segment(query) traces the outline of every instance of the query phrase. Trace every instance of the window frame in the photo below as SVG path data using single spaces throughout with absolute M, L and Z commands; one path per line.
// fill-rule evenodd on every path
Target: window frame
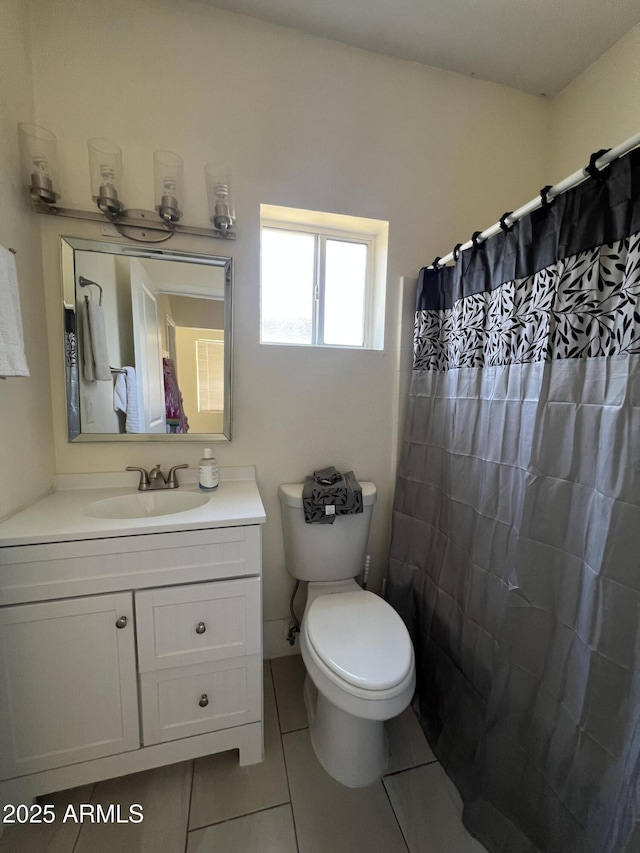
M 196 402 L 198 414 L 219 414 L 224 411 L 225 387 L 224 364 L 224 338 L 220 339 L 199 337 L 195 339 L 196 381 Z M 210 409 L 201 407 L 201 387 L 204 383 L 201 380 L 200 362 L 199 353 L 199 344 L 204 344 L 208 346 L 211 344 L 221 348 L 220 352 L 221 356 L 220 362 L 222 367 L 221 374 L 221 392 L 220 396 L 221 408 Z
M 314 238 L 314 276 L 312 300 L 312 343 L 277 341 L 263 341 L 262 336 L 262 280 L 260 284 L 260 344 L 272 346 L 296 346 L 362 350 L 383 349 L 384 325 L 384 293 L 386 281 L 386 238 L 388 231 L 388 222 L 293 209 L 277 208 L 261 205 L 260 242 L 262 247 L 262 233 L 266 230 L 303 234 L 311 234 Z M 326 288 L 326 243 L 331 240 L 365 245 L 367 251 L 362 326 L 363 344 L 342 344 L 326 343 L 324 324 Z M 382 293 L 382 311 L 377 311 L 381 316 L 382 334 L 374 328 L 375 303 Z M 356 223 L 352 229 L 326 223 L 332 219 L 341 224 L 348 220 L 365 224 L 359 228 Z M 265 209 L 291 211 L 291 218 L 261 212 Z M 383 268 L 384 276 L 381 284 L 378 268 Z M 381 251 L 380 236 L 385 237 Z M 262 250 L 260 268 L 262 273 Z

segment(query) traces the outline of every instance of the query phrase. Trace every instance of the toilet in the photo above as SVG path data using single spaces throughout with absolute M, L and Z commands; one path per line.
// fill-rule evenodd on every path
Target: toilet
M 300 629 L 301 652 L 307 673 L 304 686 L 304 698 L 309 720 L 312 744 L 320 763 L 333 778 L 348 787 L 362 787 L 374 783 L 385 770 L 388 760 L 388 747 L 384 722 L 400 714 L 409 705 L 415 689 L 415 668 L 413 647 L 406 627 L 397 612 L 380 597 L 359 587 L 355 579 L 363 570 L 376 489 L 374 483 L 362 482 L 363 513 L 337 516 L 333 524 L 305 524 L 302 499 L 303 484 L 286 484 L 279 487 L 287 568 L 292 577 L 308 582 L 307 601 Z

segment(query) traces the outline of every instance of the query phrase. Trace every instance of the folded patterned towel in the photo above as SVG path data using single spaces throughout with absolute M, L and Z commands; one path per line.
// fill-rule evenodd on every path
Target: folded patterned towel
M 306 523 L 332 524 L 338 515 L 363 513 L 362 489 L 351 470 L 326 486 L 321 479 L 332 479 L 331 475 L 318 479 L 318 475 L 325 474 L 332 469 L 323 469 L 323 471 L 314 472 L 316 476 L 309 476 L 305 477 L 302 496 L 304 514 Z
M 342 479 L 342 476 L 335 466 L 330 466 L 313 472 L 313 478 L 321 485 L 326 486 L 331 485 Z

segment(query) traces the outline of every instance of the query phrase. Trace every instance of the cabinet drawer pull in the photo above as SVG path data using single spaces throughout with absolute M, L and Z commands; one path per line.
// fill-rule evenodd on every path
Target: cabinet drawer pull
M 199 622 L 195 630 L 197 634 L 201 634 L 205 633 L 206 630 L 206 626 L 204 622 Z
M 127 617 L 125 616 L 121 616 L 115 623 L 116 627 L 119 629 L 126 627 L 127 623 Z
M 209 700 L 207 694 L 202 694 L 202 695 L 199 701 L 199 706 L 201 707 L 205 707 L 209 704 Z

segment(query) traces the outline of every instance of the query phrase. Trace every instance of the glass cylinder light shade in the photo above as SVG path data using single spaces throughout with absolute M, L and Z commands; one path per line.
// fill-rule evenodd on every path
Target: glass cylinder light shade
M 51 132 L 35 125 L 25 124 L 19 124 L 19 131 L 22 166 L 22 176 L 23 184 L 28 190 L 34 205 L 41 207 L 45 205 L 53 205 L 59 196 L 55 189 L 59 177 L 58 170 L 57 139 Z
M 210 219 L 215 229 L 226 234 L 232 227 L 235 222 L 235 213 L 231 196 L 229 175 L 227 171 L 208 164 L 205 168 L 205 175 L 210 213 Z
M 154 156 L 154 179 L 156 206 L 155 208 L 161 218 L 168 222 L 178 222 L 182 214 L 178 207 L 183 195 L 183 159 L 170 151 L 155 151 Z
M 108 215 L 116 215 L 122 211 L 123 205 L 118 199 L 118 186 L 121 180 L 122 172 L 122 156 L 120 148 L 108 140 L 97 138 L 93 138 L 88 141 L 92 197 L 101 211 Z

